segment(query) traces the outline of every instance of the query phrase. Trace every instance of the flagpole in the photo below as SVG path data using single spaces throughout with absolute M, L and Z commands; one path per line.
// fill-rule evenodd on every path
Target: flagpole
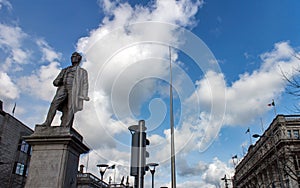
M 276 118 L 277 114 L 275 104 L 274 99 L 272 99 L 272 103 L 274 111 L 275 116 Z
M 248 126 L 247 132 L 246 130 L 245 134 L 249 133 L 250 143 L 250 145 L 252 145 L 252 141 L 250 129 Z
M 16 101 L 12 110 L 12 114 L 14 118 L 14 116 L 16 107 Z
M 172 177 L 171 186 L 172 188 L 176 188 L 176 178 L 175 161 L 175 153 L 174 136 L 174 125 L 173 108 L 173 100 L 172 83 L 172 63 L 171 52 L 171 48 L 169 45 L 169 49 L 170 67 L 170 120 L 171 138 L 171 171 Z
M 245 147 L 242 145 L 243 156 L 245 156 L 246 151 L 245 153 Z
M 250 145 L 252 145 L 252 138 L 250 128 L 249 129 L 249 135 L 250 141 Z
M 264 127 L 262 118 L 260 118 L 261 124 L 262 132 L 264 132 Z

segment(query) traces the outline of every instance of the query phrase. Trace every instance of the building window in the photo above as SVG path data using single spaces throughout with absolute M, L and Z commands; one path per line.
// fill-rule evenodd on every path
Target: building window
M 299 139 L 299 130 L 293 130 L 293 135 L 295 139 Z
M 291 130 L 287 130 L 287 138 L 291 138 L 292 137 L 291 134 Z
M 19 163 L 16 163 L 15 170 L 15 174 L 22 175 L 23 176 L 24 175 L 25 165 L 21 163 L 17 162 Z
M 30 146 L 26 141 L 22 140 L 19 147 L 19 150 L 30 155 L 31 155 L 31 147 Z

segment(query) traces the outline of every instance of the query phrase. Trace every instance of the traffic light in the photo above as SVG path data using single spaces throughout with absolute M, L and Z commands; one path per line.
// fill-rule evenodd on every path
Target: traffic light
M 142 150 L 141 161 L 142 159 L 141 164 L 142 164 L 141 169 L 142 167 L 141 171 L 143 174 L 144 176 L 146 169 L 146 158 L 149 158 L 149 152 L 146 151 L 146 145 L 147 147 L 150 143 L 150 142 L 146 137 L 146 133 L 144 132 L 142 132 Z
M 149 156 L 149 154 L 146 150 L 146 146 L 150 144 L 150 142 L 147 138 L 146 132 L 145 121 L 140 119 L 139 124 L 140 125 L 135 125 L 131 126 L 128 128 L 132 134 L 131 153 L 131 161 L 130 174 L 131 176 L 135 176 L 138 181 L 139 181 L 139 179 L 145 175 L 146 167 L 146 160 Z M 138 182 L 142 184 L 144 183 L 142 182 Z
M 136 176 L 138 175 L 139 157 L 139 134 L 138 132 L 134 132 L 132 135 L 132 139 L 131 152 L 131 160 L 130 175 L 132 176 Z

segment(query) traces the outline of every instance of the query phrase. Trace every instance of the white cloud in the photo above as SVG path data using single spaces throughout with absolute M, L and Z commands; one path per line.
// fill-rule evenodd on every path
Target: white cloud
M 179 188 L 194 187 L 209 188 L 216 188 L 216 186 L 214 185 L 209 184 L 199 181 L 187 181 L 185 182 L 180 184 L 179 183 L 177 187 Z M 171 186 L 170 184 L 169 187 Z
M 183 177 L 196 176 L 200 177 L 201 174 L 205 172 L 208 168 L 208 164 L 204 163 L 205 162 L 200 161 L 196 163 L 195 161 L 191 162 L 194 164 L 189 164 L 187 160 L 188 160 L 186 155 L 178 155 L 176 159 L 177 163 L 177 171 L 179 176 Z
M 274 98 L 280 98 L 285 88 L 285 83 L 281 71 L 288 73 L 289 77 L 295 74 L 293 70 L 297 67 L 299 60 L 292 55 L 295 53 L 291 46 L 286 42 L 275 43 L 274 49 L 270 52 L 262 54 L 262 64 L 260 68 L 251 73 L 240 74 L 240 78 L 225 88 L 222 82 L 224 78 L 223 74 L 219 74 L 210 71 L 206 73 L 205 77 L 197 82 L 197 90 L 186 100 L 184 105 L 190 107 L 185 113 L 181 126 L 176 128 L 175 133 L 176 140 L 175 144 L 178 155 L 187 154 L 195 150 L 205 151 L 216 138 L 221 125 L 227 125 L 234 126 L 243 124 L 247 124 L 262 114 L 270 110 L 266 105 Z M 164 162 L 168 161 L 170 157 L 170 129 L 164 131 L 165 137 L 153 134 L 150 138 L 150 142 L 154 144 L 153 148 L 150 150 L 154 160 Z M 202 178 L 206 186 L 220 186 L 220 177 L 223 177 L 225 173 L 229 173 L 231 169 L 219 160 L 215 159 L 213 163 L 208 164 L 207 170 L 203 174 Z M 202 107 L 199 116 L 190 116 L 189 114 L 195 112 L 192 104 L 198 104 Z M 193 174 L 193 168 L 181 168 L 182 172 L 189 171 L 187 174 Z M 226 115 L 223 114 L 221 109 L 226 103 Z M 212 108 L 217 109 L 215 115 L 211 114 Z M 222 92 L 226 89 L 226 95 Z M 198 168 L 198 172 L 202 171 Z
M 23 32 L 21 28 L 17 26 L 11 26 L 3 24 L 0 24 L 0 49 L 6 54 L 7 54 L 5 62 L 1 67 L 3 71 L 12 71 L 9 69 L 15 70 L 15 65 L 19 70 L 19 65 L 25 64 L 29 61 L 28 60 L 30 54 L 29 51 L 22 49 L 22 43 L 24 40 L 28 35 L 27 34 Z
M 61 54 L 55 51 L 47 44 L 47 42 L 41 39 L 39 39 L 35 41 L 42 53 L 42 57 L 41 61 L 47 64 L 48 65 L 43 65 L 38 68 L 38 69 L 33 71 L 31 75 L 27 76 L 23 76 L 19 78 L 18 82 L 18 86 L 23 90 L 23 92 L 42 100 L 50 101 L 54 95 L 55 94 L 55 90 L 56 88 L 52 85 L 53 81 L 59 73 L 60 69 L 60 63 L 58 62 L 61 58 Z
M 0 98 L 9 99 L 15 99 L 19 97 L 20 91 L 19 91 L 17 86 L 16 85 L 7 74 L 7 73 L 0 71 L 0 89 L 1 87 L 0 94 Z
M 231 178 L 233 175 L 233 171 L 224 163 L 217 158 L 214 158 L 212 163 L 209 164 L 207 169 L 205 173 L 201 177 L 204 182 L 208 184 L 214 185 L 215 187 L 219 187 L 220 185 L 224 183 L 221 179 L 225 175 L 228 177 L 226 178 Z M 230 184 L 230 181 L 229 182 Z
M 258 70 L 254 70 L 251 74 L 247 72 L 240 75 L 239 79 L 224 88 L 222 84 L 220 84 L 224 77 L 222 74 L 216 74 L 212 72 L 208 72 L 205 77 L 206 79 L 199 80 L 197 91 L 186 101 L 188 105 L 194 103 L 198 97 L 202 111 L 209 113 L 212 107 L 219 109 L 220 105 L 224 105 L 223 99 L 224 93 L 217 91 L 226 90 L 226 113 L 224 117 L 224 124 L 234 126 L 239 125 L 248 124 L 258 116 L 265 113 L 270 109 L 266 106 L 274 99 L 279 98 L 284 91 L 286 86 L 282 73 L 283 72 L 287 73 L 287 75 L 292 76 L 296 74 L 294 70 L 298 65 L 299 60 L 292 55 L 294 51 L 288 42 L 280 42 L 275 44 L 274 49 L 270 52 L 265 53 L 261 55 L 262 65 Z M 216 92 L 212 93 L 211 90 L 213 87 Z
M 275 44 L 274 49 L 270 52 L 265 53 L 261 55 L 262 65 L 259 70 L 256 70 L 251 73 L 245 73 L 240 75 L 240 79 L 234 82 L 231 86 L 227 88 L 227 106 L 226 125 L 238 125 L 248 123 L 258 116 L 267 112 L 270 109 L 266 106 L 274 99 L 280 98 L 285 89 L 286 84 L 283 78 L 282 71 L 291 76 L 295 75 L 294 68 L 298 66 L 299 62 L 293 55 L 294 51 L 288 42 L 280 42 Z
M 12 6 L 10 2 L 7 0 L 0 0 L 0 12 L 4 7 L 7 8 L 8 10 L 12 10 Z
M 120 137 L 127 133 L 126 137 L 130 137 L 127 127 L 136 123 L 136 117 L 139 113 L 143 103 L 158 93 L 163 94 L 159 89 L 167 89 L 164 85 L 158 83 L 156 79 L 168 80 L 168 48 L 160 44 L 139 43 L 142 37 L 149 36 L 178 44 L 182 41 L 178 38 L 180 31 L 163 28 L 131 27 L 133 23 L 148 21 L 158 21 L 186 27 L 193 26 L 194 22 L 193 18 L 203 1 L 167 1 L 161 0 L 153 3 L 150 8 L 140 6 L 132 7 L 127 3 L 120 4 L 113 1 L 103 0 L 103 5 L 107 15 L 99 27 L 91 32 L 89 36 L 79 39 L 77 49 L 87 55 L 87 61 L 82 65 L 89 71 L 90 93 L 91 101 L 85 103 L 84 110 L 76 115 L 75 127 L 83 135 L 87 142 L 97 153 L 101 153 L 101 158 L 92 152 L 90 158 L 90 169 L 94 170 L 96 164 L 101 162 L 116 163 L 126 166 L 129 160 L 129 144 L 124 144 Z M 252 72 L 240 75 L 240 79 L 224 87 L 225 75 L 211 71 L 205 72 L 204 78 L 196 82 L 194 93 L 190 92 L 181 99 L 183 111 L 179 126 L 175 128 L 176 150 L 180 154 L 187 154 L 191 151 L 198 150 L 203 151 L 215 140 L 221 124 L 236 125 L 247 123 L 257 116 L 269 110 L 263 107 L 272 99 L 280 96 L 285 87 L 280 75 L 279 67 L 288 72 L 298 62 L 291 56 L 292 48 L 287 42 L 276 43 L 274 50 L 261 56 L 263 62 L 260 69 Z M 52 82 L 59 71 L 61 54 L 54 51 L 45 41 L 40 39 L 36 43 L 43 54 L 41 60 L 49 64 L 40 67 L 28 76 L 23 76 L 18 83 L 23 92 L 41 99 L 50 101 L 55 92 Z M 19 27 L 11 27 L 1 24 L 0 29 L 0 49 L 7 51 L 10 55 L 5 64 L 5 70 L 9 70 L 13 63 L 25 63 L 30 51 L 22 49 L 21 41 L 27 36 Z M 180 167 L 182 175 L 190 170 L 192 177 L 197 170 L 203 172 L 202 181 L 190 181 L 180 184 L 179 187 L 213 187 L 220 184 L 220 178 L 230 170 L 226 165 L 216 158 L 211 164 L 199 164 L 193 169 Z M 151 150 L 152 159 L 158 162 L 168 162 L 170 154 L 170 129 L 164 128 L 163 135 L 151 134 Z M 1 90 L 0 95 L 13 98 L 18 98 L 19 91 L 7 73 L 1 72 L 1 81 L 5 79 L 0 88 L 8 88 L 7 91 Z M 180 97 L 187 80 L 177 66 L 175 81 L 176 88 Z M 227 111 L 225 117 L 222 110 L 227 102 Z M 201 111 L 193 107 L 197 105 L 201 106 Z M 129 174 L 124 168 L 122 174 Z
M 42 39 L 38 39 L 36 42 L 41 51 L 43 56 L 42 57 L 42 61 L 45 62 L 45 61 L 47 62 L 51 62 L 55 61 L 60 60 L 62 55 L 60 55 L 62 54 L 55 51 L 49 46 L 47 42 Z
M 104 19 L 100 27 L 91 32 L 90 36 L 82 38 L 78 41 L 78 50 L 83 52 L 86 56 L 87 61 L 82 64 L 88 70 L 90 85 L 90 95 L 93 100 L 85 105 L 85 109 L 80 115 L 77 122 L 84 122 L 88 119 L 89 128 L 83 130 L 83 135 L 89 135 L 89 142 L 94 143 L 97 136 L 91 132 L 103 132 L 105 129 L 112 136 L 119 133 L 128 131 L 127 126 L 137 123 L 134 115 L 138 115 L 142 104 L 157 92 L 157 79 L 168 80 L 168 62 L 165 60 L 168 55 L 168 48 L 162 45 L 153 43 L 139 43 L 139 41 L 146 36 L 154 36 L 158 39 L 163 39 L 171 41 L 178 41 L 176 32 L 166 28 L 158 28 L 132 27 L 129 25 L 137 22 L 154 21 L 160 21 L 172 24 L 179 24 L 182 26 L 188 26 L 193 24 L 192 18 L 195 14 L 202 2 L 197 0 L 193 3 L 189 1 L 158 1 L 153 3 L 151 8 L 139 6 L 132 7 L 127 3 L 122 4 L 111 1 L 101 1 L 107 15 Z M 90 120 L 91 113 L 95 116 L 95 112 L 98 116 L 91 121 Z M 109 146 L 113 143 L 107 142 Z M 103 140 L 108 137 L 104 136 Z M 104 104 L 103 100 L 107 101 Z
M 55 88 L 52 84 L 53 81 L 58 74 L 59 72 L 59 63 L 54 61 L 55 62 L 52 62 L 46 66 L 41 66 L 39 70 L 35 71 L 34 73 L 29 76 L 24 76 L 18 79 L 18 85 L 21 89 L 23 93 L 37 97 L 38 99 L 42 99 L 47 101 L 51 100 L 55 93 Z

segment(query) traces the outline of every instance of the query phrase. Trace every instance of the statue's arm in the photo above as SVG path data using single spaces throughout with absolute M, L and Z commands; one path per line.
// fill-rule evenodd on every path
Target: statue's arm
M 65 69 L 63 69 L 55 79 L 53 82 L 53 85 L 57 87 L 64 85 L 63 84 L 63 79 L 65 71 Z

